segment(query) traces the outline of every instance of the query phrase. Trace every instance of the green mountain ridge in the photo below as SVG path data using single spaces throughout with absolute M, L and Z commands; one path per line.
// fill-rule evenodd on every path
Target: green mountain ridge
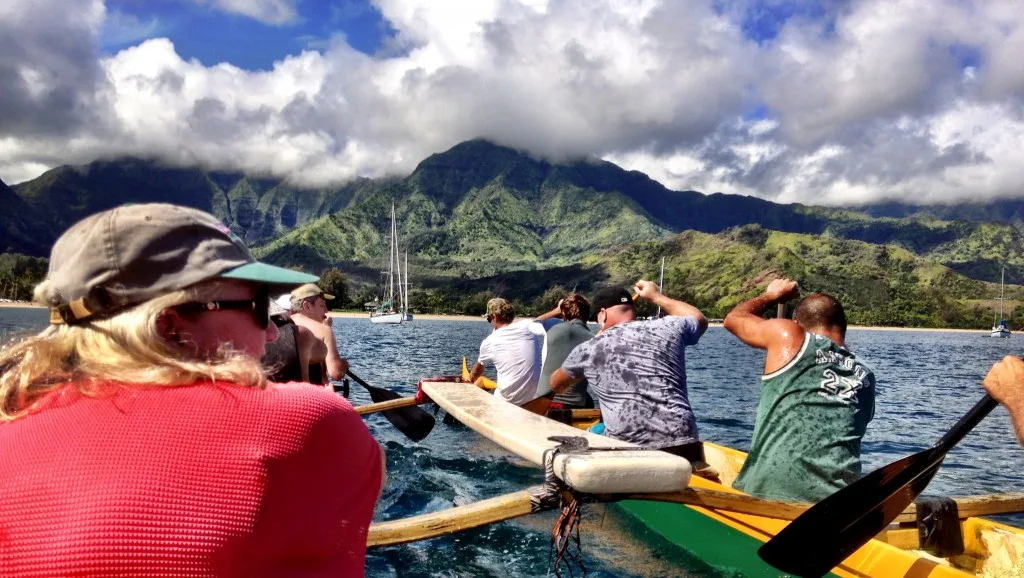
M 52 227 L 34 213 L 33 209 L 12 189 L 0 180 L 0 229 L 3 233 L 0 239 L 0 251 L 7 253 L 14 253 L 37 254 L 39 239 L 56 239 L 55 234 Z
M 163 166 L 150 160 L 131 158 L 60 167 L 14 187 L 0 186 L 0 240 L 8 252 L 45 256 L 59 232 L 87 214 L 129 202 L 171 202 L 205 209 L 222 219 L 252 246 L 259 259 L 318 272 L 330 267 L 342 268 L 356 288 L 377 285 L 386 254 L 392 202 L 396 207 L 401 245 L 408 250 L 413 284 L 438 307 L 476 307 L 483 293 L 516 286 L 519 297 L 528 301 L 543 297 L 546 284 L 568 284 L 564 289 L 634 281 L 640 265 L 665 254 L 680 286 L 711 311 L 720 312 L 750 291 L 742 285 L 746 277 L 794 276 L 810 287 L 838 292 L 866 311 L 869 301 L 895 323 L 967 324 L 976 300 L 995 294 L 982 281 L 996 281 L 1004 264 L 1009 283 L 1024 283 L 1024 232 L 1013 223 L 1019 214 L 1011 200 L 988 212 L 965 205 L 970 220 L 942 220 L 925 207 L 915 213 L 905 206 L 846 209 L 780 204 L 752 197 L 670 190 L 643 174 L 595 159 L 553 164 L 483 140 L 473 140 L 426 158 L 407 178 L 361 179 L 343 186 L 306 190 L 275 179 L 233 173 Z M 764 239 L 762 246 L 751 245 L 751 239 Z
M 1010 224 L 943 220 L 924 217 L 874 218 L 855 211 L 798 205 L 782 205 L 750 197 L 669 190 L 637 171 L 627 171 L 605 161 L 553 165 L 484 141 L 470 141 L 425 159 L 409 177 L 382 185 L 370 184 L 357 191 L 350 206 L 337 215 L 351 215 L 345 226 L 359 227 L 372 222 L 378 231 L 387 231 L 386 216 L 393 201 L 397 206 L 402 240 L 429 275 L 440 269 L 452 275 L 485 276 L 512 269 L 530 270 L 577 263 L 583 255 L 635 241 L 653 240 L 687 230 L 715 233 L 750 224 L 787 232 L 822 235 L 901 247 L 977 279 L 995 281 L 1005 263 L 1009 282 L 1024 282 L 1024 232 Z M 335 262 L 383 255 L 386 244 L 379 236 L 361 235 L 371 246 L 354 246 L 351 234 L 341 234 L 336 215 L 331 226 L 322 220 L 302 227 L 255 250 L 260 257 L 281 264 L 302 264 L 313 270 Z
M 165 202 L 198 208 L 216 215 L 249 243 L 262 242 L 344 207 L 362 180 L 342 187 L 321 189 L 298 189 L 276 180 L 226 172 L 207 172 L 199 169 L 167 167 L 150 160 L 134 158 L 123 158 L 112 161 L 97 161 L 81 166 L 60 166 L 34 179 L 14 186 L 13 191 L 30 210 L 22 221 L 47 224 L 28 246 L 19 252 L 41 256 L 46 255 L 58 235 L 76 221 L 90 214 L 128 203 Z M 4 226 L 0 231 L 6 238 L 11 230 Z
M 854 209 L 874 217 L 921 217 L 937 219 L 994 222 L 1013 224 L 1019 228 L 1024 228 L 1024 199 L 996 199 L 984 203 L 974 202 L 943 205 L 912 205 L 896 202 L 886 202 L 854 207 Z
M 33 180 L 0 192 L 0 208 L 10 206 L 6 222 L 0 222 L 0 243 L 9 251 L 45 256 L 59 232 L 87 214 L 129 202 L 165 201 L 196 207 L 216 214 L 263 256 L 277 263 L 314 269 L 347 260 L 363 263 L 382 256 L 390 204 L 397 203 L 403 236 L 414 259 L 445 272 L 456 266 L 467 267 L 466 275 L 485 275 L 507 268 L 533 269 L 568 264 L 589 252 L 639 240 L 650 240 L 687 230 L 716 233 L 748 223 L 779 231 L 825 235 L 900 246 L 978 279 L 994 281 L 1005 263 L 1008 281 L 1024 282 L 1024 232 L 1010 223 L 938 220 L 925 212 L 909 217 L 871 217 L 864 212 L 799 205 L 784 205 L 751 197 L 670 190 L 640 172 L 625 170 L 609 162 L 583 160 L 559 165 L 536 160 L 521 152 L 476 139 L 428 157 L 405 179 L 359 180 L 336 188 L 302 189 L 274 179 L 190 168 L 175 168 L 138 158 L 98 161 L 86 165 L 58 167 Z M 973 216 L 1017 218 L 1012 200 L 990 213 L 966 206 Z M 907 207 L 888 204 L 877 212 L 897 212 Z
M 513 300 L 521 311 L 532 315 L 545 311 L 565 292 L 575 289 L 588 293 L 604 285 L 628 285 L 641 278 L 657 279 L 662 256 L 666 261 L 664 287 L 667 294 L 698 306 L 707 316 L 721 318 L 736 304 L 757 294 L 770 280 L 784 276 L 798 280 L 805 292 L 823 291 L 837 296 L 846 306 L 851 324 L 929 327 L 985 328 L 992 322 L 1000 285 L 966 278 L 949 268 L 920 257 L 898 247 L 878 245 L 826 236 L 769 231 L 753 224 L 714 235 L 691 230 L 662 240 L 639 242 L 587 256 L 580 264 L 536 272 L 514 271 L 477 279 L 461 279 L 436 289 L 426 289 L 413 298 L 413 303 L 453 312 L 476 313 L 490 295 L 501 295 Z M 1005 316 L 1016 327 L 1024 327 L 1017 312 L 1024 303 L 1024 285 L 1006 286 Z

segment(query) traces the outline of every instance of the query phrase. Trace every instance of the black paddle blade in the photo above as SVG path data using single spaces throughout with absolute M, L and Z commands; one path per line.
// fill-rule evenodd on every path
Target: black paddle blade
M 420 441 L 429 435 L 435 424 L 435 418 L 419 407 L 411 406 L 382 412 L 386 419 L 391 423 L 412 441 Z M 348 375 L 369 392 L 372 401 L 376 403 L 402 398 L 401 394 L 388 390 L 370 385 L 349 371 Z
M 861 479 L 829 496 L 802 514 L 759 549 L 758 553 L 763 560 L 782 571 L 802 577 L 822 576 L 888 526 L 926 487 L 937 471 L 947 452 L 984 418 L 998 404 L 989 396 L 985 396 L 931 448 L 877 469 Z
M 417 407 L 408 407 L 382 412 L 385 417 L 398 429 L 411 440 L 418 442 L 425 438 L 432 430 L 435 424 L 435 418 L 428 413 Z
M 905 458 L 876 470 L 854 483 L 834 493 L 803 513 L 758 550 L 758 554 L 765 562 L 782 571 L 796 576 L 817 578 L 824 575 L 876 535 L 903 511 L 925 488 L 938 470 L 945 453 L 930 449 Z M 877 495 L 885 493 L 886 497 L 880 501 Z

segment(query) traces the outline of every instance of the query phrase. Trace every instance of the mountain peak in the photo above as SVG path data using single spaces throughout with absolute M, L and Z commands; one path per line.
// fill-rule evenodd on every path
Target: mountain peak
M 433 154 L 419 163 L 412 174 L 438 166 L 444 167 L 463 166 L 467 163 L 478 163 L 483 162 L 491 166 L 523 163 L 537 165 L 547 165 L 548 163 L 534 159 L 527 152 L 518 150 L 483 139 L 472 139 L 457 144 L 443 152 Z

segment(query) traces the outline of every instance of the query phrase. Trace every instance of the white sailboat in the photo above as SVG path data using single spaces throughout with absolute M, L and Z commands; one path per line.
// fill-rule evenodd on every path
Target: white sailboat
M 990 336 L 1000 338 L 1009 338 L 1011 335 L 1011 331 L 1005 320 L 1003 318 L 1003 287 L 1005 276 L 1005 266 L 1002 271 L 1001 280 L 1000 299 L 999 297 L 1000 304 L 999 317 L 998 322 L 994 323 Z
M 378 308 L 370 313 L 370 319 L 371 323 L 390 324 L 403 324 L 412 320 L 412 315 L 408 313 L 408 253 L 405 254 L 405 279 L 402 278 L 402 264 L 399 258 L 399 254 L 395 208 L 392 203 L 391 226 L 391 231 L 389 243 L 389 259 L 388 280 L 385 290 L 384 298 Z

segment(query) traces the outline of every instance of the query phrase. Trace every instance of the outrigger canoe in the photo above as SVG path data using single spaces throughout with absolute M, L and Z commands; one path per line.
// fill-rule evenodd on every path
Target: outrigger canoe
M 932 578 L 977 576 L 996 577 L 1024 577 L 1024 530 L 975 516 L 1008 511 L 992 507 L 990 496 L 958 500 L 964 553 L 950 558 L 939 558 L 919 549 L 917 523 L 905 521 L 890 527 L 846 559 L 828 575 L 841 577 Z M 625 500 L 613 504 L 641 525 L 718 570 L 754 577 L 781 576 L 780 572 L 757 557 L 757 549 L 789 523 L 778 518 L 658 501 Z M 433 400 L 457 419 L 464 413 L 458 404 L 477 405 L 481 403 L 501 404 L 496 409 L 508 416 L 510 411 L 527 412 L 498 400 L 475 399 L 490 397 L 484 391 L 493 391 L 495 383 L 481 377 L 473 387 L 469 384 L 432 384 L 424 389 Z M 705 441 L 705 460 L 719 473 L 719 482 L 692 475 L 688 487 L 744 495 L 731 487 L 747 454 Z M 513 443 L 505 443 L 516 434 L 502 431 L 502 423 L 486 423 L 487 413 L 477 409 L 475 418 L 465 424 L 511 451 L 537 463 L 536 456 L 526 455 Z M 1011 496 L 1016 511 L 1024 510 L 1024 496 Z M 585 430 L 594 420 L 570 424 Z M 552 432 L 566 427 L 550 419 Z M 468 370 L 463 359 L 463 380 L 468 379 Z

